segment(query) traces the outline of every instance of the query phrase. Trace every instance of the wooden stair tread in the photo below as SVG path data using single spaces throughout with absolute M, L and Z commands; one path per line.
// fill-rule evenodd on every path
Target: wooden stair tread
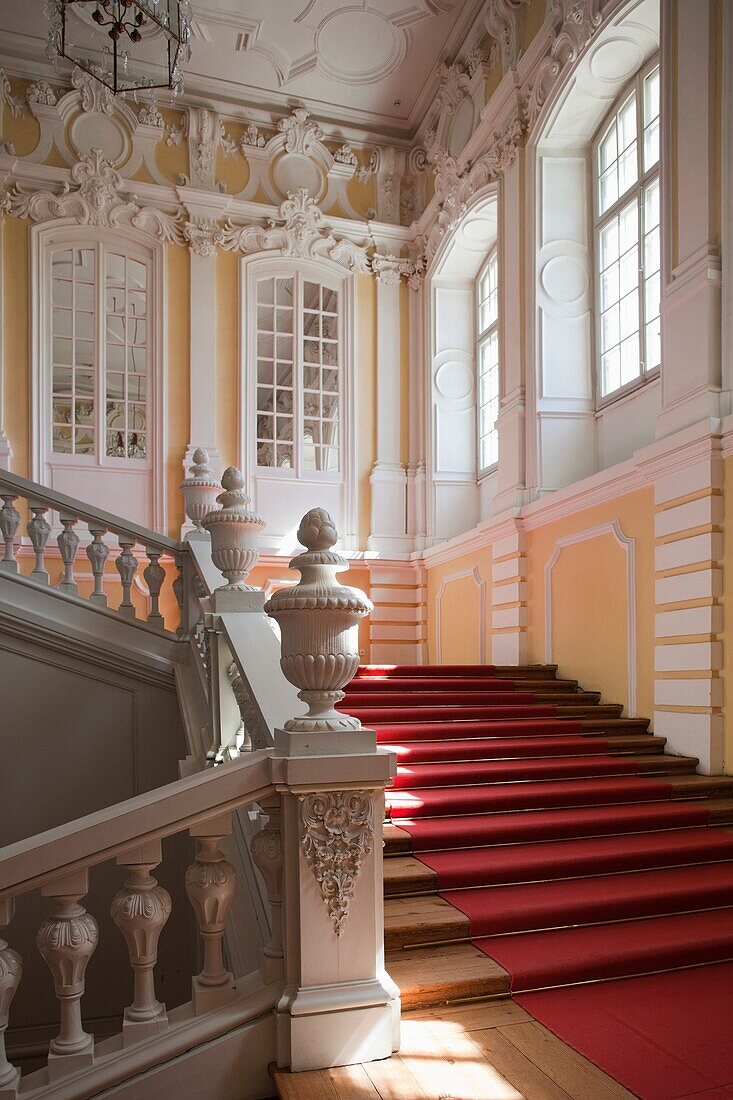
M 507 996 L 510 990 L 510 979 L 506 971 L 495 962 L 468 942 L 464 942 L 411 950 L 387 950 L 385 963 L 387 971 L 400 988 L 403 1008 L 425 1007 L 457 1000 L 494 996 Z
M 410 894 L 435 892 L 437 887 L 437 873 L 412 855 L 406 855 L 390 858 L 384 865 L 384 892 L 386 897 L 396 894 Z
M 696 775 L 670 777 L 669 781 L 673 788 L 673 798 L 697 797 L 713 799 L 727 795 L 733 796 L 733 776 L 710 776 L 695 774 Z
M 436 894 L 384 899 L 385 947 L 389 949 L 401 948 L 409 944 L 441 942 L 448 940 L 468 940 L 470 923 L 468 918 Z

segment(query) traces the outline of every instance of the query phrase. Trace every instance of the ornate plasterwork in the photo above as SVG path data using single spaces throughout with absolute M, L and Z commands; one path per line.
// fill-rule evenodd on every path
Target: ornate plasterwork
M 165 125 L 163 117 L 155 102 L 151 103 L 141 108 L 138 115 L 138 120 L 141 124 L 155 127 L 160 129 L 164 129 Z
M 247 253 L 262 251 L 279 250 L 283 255 L 301 258 L 328 258 L 354 271 L 368 272 L 370 267 L 366 245 L 360 246 L 348 240 L 336 238 L 333 232 L 325 223 L 324 216 L 317 204 L 305 189 L 301 188 L 287 197 L 280 207 L 279 214 L 282 225 L 272 218 L 265 227 L 251 225 L 241 228 L 230 222 L 217 233 L 217 246 L 225 250 Z
M 304 855 L 319 885 L 337 936 L 341 936 L 364 858 L 371 852 L 374 835 L 372 799 L 371 792 L 362 790 L 316 792 L 300 796 L 303 833 L 301 839 Z
M 41 80 L 30 85 L 26 91 L 26 102 L 29 104 L 38 104 L 46 106 L 56 106 L 58 101 L 56 94 L 46 80 Z
M 440 110 L 447 107 L 454 111 L 466 96 L 470 96 L 471 87 L 470 78 L 467 72 L 467 68 L 460 61 L 450 65 L 444 63 L 439 66 L 438 73 L 440 80 L 440 85 L 435 98 L 435 106 Z
M 356 168 L 358 165 L 358 160 L 352 148 L 348 143 L 344 143 L 334 152 L 334 160 L 336 163 L 345 164 Z
M 576 61 L 603 20 L 597 7 L 600 0 L 553 0 L 551 12 L 554 27 L 549 51 L 541 61 L 531 86 L 525 98 L 524 115 L 528 126 L 533 126 L 552 88 L 564 67 Z
M 468 52 L 465 57 L 464 62 L 468 75 L 472 78 L 477 70 L 483 66 L 488 66 L 490 61 L 489 56 L 478 45 L 474 45 Z
M 0 188 L 0 210 L 13 216 L 28 218 L 35 222 L 43 222 L 53 219 L 72 219 L 79 223 L 101 227 L 131 226 L 164 241 L 183 244 L 183 236 L 178 216 L 171 215 L 149 206 L 141 206 L 133 200 L 123 198 L 124 191 L 122 177 L 103 156 L 99 149 L 93 149 L 79 159 L 71 171 L 72 185 L 67 182 L 59 193 L 43 190 L 30 192 L 18 186 L 9 191 Z
M 103 113 L 112 117 L 115 112 L 115 98 L 110 88 L 89 73 L 76 66 L 72 73 L 71 80 L 72 86 L 79 91 L 82 110 L 87 113 L 92 112 Z M 102 69 L 97 70 L 102 73 Z
M 532 0 L 490 0 L 486 10 L 485 21 L 487 32 L 496 40 L 490 61 L 492 66 L 501 58 L 504 73 L 515 69 L 521 53 L 520 21 L 522 9 L 529 6 Z
M 316 144 L 324 140 L 324 134 L 321 128 L 313 121 L 309 121 L 309 113 L 304 107 L 296 107 L 291 115 L 282 119 L 278 123 L 278 131 L 285 136 L 284 148 L 287 153 L 299 153 L 307 156 L 314 152 Z
M 244 156 L 249 146 L 250 147 L 264 148 L 266 141 L 264 136 L 260 134 L 259 130 L 255 123 L 250 123 L 245 130 L 240 140 L 240 147 Z
M 17 117 L 21 114 L 23 107 L 21 100 L 13 97 L 10 82 L 4 70 L 0 69 L 0 111 L 4 103 L 7 104 L 13 117 Z

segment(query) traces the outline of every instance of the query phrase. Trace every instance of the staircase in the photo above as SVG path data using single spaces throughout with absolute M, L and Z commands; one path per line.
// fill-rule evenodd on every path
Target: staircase
M 622 706 L 603 704 L 597 693 L 583 691 L 576 681 L 557 679 L 555 666 L 512 667 L 469 666 L 363 667 L 348 688 L 342 708 L 377 729 L 379 744 L 398 754 L 398 772 L 387 796 L 389 820 L 385 827 L 385 938 L 387 969 L 401 989 L 405 1009 L 733 959 L 733 832 L 717 827 L 733 823 L 733 778 L 696 775 L 696 759 L 664 754 L 665 739 L 648 733 L 648 719 L 622 718 Z

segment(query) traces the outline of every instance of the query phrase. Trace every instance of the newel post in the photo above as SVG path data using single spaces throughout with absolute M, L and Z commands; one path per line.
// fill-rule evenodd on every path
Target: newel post
M 384 970 L 382 835 L 384 790 L 395 770 L 394 755 L 377 748 L 375 731 L 363 728 L 358 720 L 336 709 L 358 667 L 358 623 L 372 608 L 362 591 L 339 584 L 336 575 L 348 568 L 348 563 L 332 549 L 338 538 L 333 519 L 324 509 L 313 509 L 302 519 L 297 539 L 308 549 L 289 563 L 302 574 L 298 585 L 275 592 L 264 608 L 279 624 L 282 637 L 281 669 L 308 708 L 306 715 L 294 716 L 275 732 L 273 779 L 282 796 L 281 831 L 285 988 L 278 1006 L 278 1064 L 298 1071 L 386 1058 L 399 1047 L 399 992 Z

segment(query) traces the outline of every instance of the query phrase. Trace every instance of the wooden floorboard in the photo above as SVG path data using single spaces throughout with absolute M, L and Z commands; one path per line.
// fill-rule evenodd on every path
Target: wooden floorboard
M 299 1073 L 277 1071 L 273 1074 L 281 1100 L 633 1100 L 632 1094 L 534 1020 L 523 1008 L 508 999 L 459 1005 L 443 1005 L 402 1014 L 402 1044 L 399 1054 L 382 1061 L 328 1070 Z
M 499 964 L 469 943 L 434 945 L 427 948 L 387 952 L 386 965 L 389 974 L 401 990 L 403 1010 L 423 1006 L 438 1005 L 444 1002 L 509 994 L 510 977 Z

